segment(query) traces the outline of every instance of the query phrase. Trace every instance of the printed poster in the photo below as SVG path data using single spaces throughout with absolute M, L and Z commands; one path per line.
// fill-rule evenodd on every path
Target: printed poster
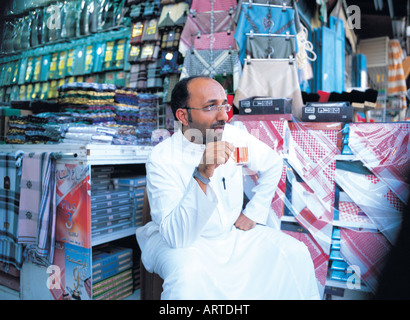
M 56 240 L 86 248 L 91 248 L 91 223 L 90 182 L 90 166 L 86 165 L 77 164 L 57 163 L 56 181 L 57 187 L 57 199 Z

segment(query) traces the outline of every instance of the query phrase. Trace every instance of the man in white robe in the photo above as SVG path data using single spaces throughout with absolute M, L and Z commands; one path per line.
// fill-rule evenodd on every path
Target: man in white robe
M 304 244 L 280 231 L 268 226 L 270 206 L 282 171 L 282 160 L 279 154 L 245 131 L 226 123 L 228 118 L 227 111 L 230 107 L 227 103 L 225 91 L 217 81 L 206 77 L 191 77 L 180 81 L 173 90 L 171 104 L 175 116 L 182 125 L 182 129 L 154 147 L 146 165 L 147 175 L 147 192 L 151 210 L 152 221 L 137 229 L 137 238 L 142 254 L 142 261 L 147 271 L 157 273 L 164 281 L 161 299 L 320 299 L 312 261 L 309 252 Z M 242 167 L 235 164 L 232 155 L 234 148 L 233 141 L 248 141 L 249 154 L 248 167 L 258 173 L 258 184 L 253 188 L 254 195 L 243 210 L 243 184 Z

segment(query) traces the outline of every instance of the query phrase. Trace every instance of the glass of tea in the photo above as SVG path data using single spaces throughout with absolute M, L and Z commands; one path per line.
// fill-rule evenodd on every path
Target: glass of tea
M 246 165 L 248 162 L 248 142 L 246 141 L 236 141 L 234 144 L 235 148 L 233 154 L 233 155 L 236 165 Z

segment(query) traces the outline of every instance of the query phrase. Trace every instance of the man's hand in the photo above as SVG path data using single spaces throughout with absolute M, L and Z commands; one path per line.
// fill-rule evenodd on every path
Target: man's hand
M 224 164 L 228 161 L 231 155 L 234 150 L 234 146 L 232 143 L 224 141 L 218 141 L 214 142 L 211 142 L 207 144 L 199 166 L 198 167 L 198 171 L 203 175 L 208 178 L 213 176 L 214 171 L 219 165 Z
M 255 227 L 257 223 L 247 217 L 242 213 L 240 215 L 234 224 L 236 228 L 246 231 L 251 229 Z

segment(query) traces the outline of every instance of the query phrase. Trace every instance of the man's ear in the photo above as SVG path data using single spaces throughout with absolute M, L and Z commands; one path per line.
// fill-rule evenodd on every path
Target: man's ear
M 189 110 L 180 108 L 176 110 L 176 117 L 184 126 L 188 126 L 188 111 Z

